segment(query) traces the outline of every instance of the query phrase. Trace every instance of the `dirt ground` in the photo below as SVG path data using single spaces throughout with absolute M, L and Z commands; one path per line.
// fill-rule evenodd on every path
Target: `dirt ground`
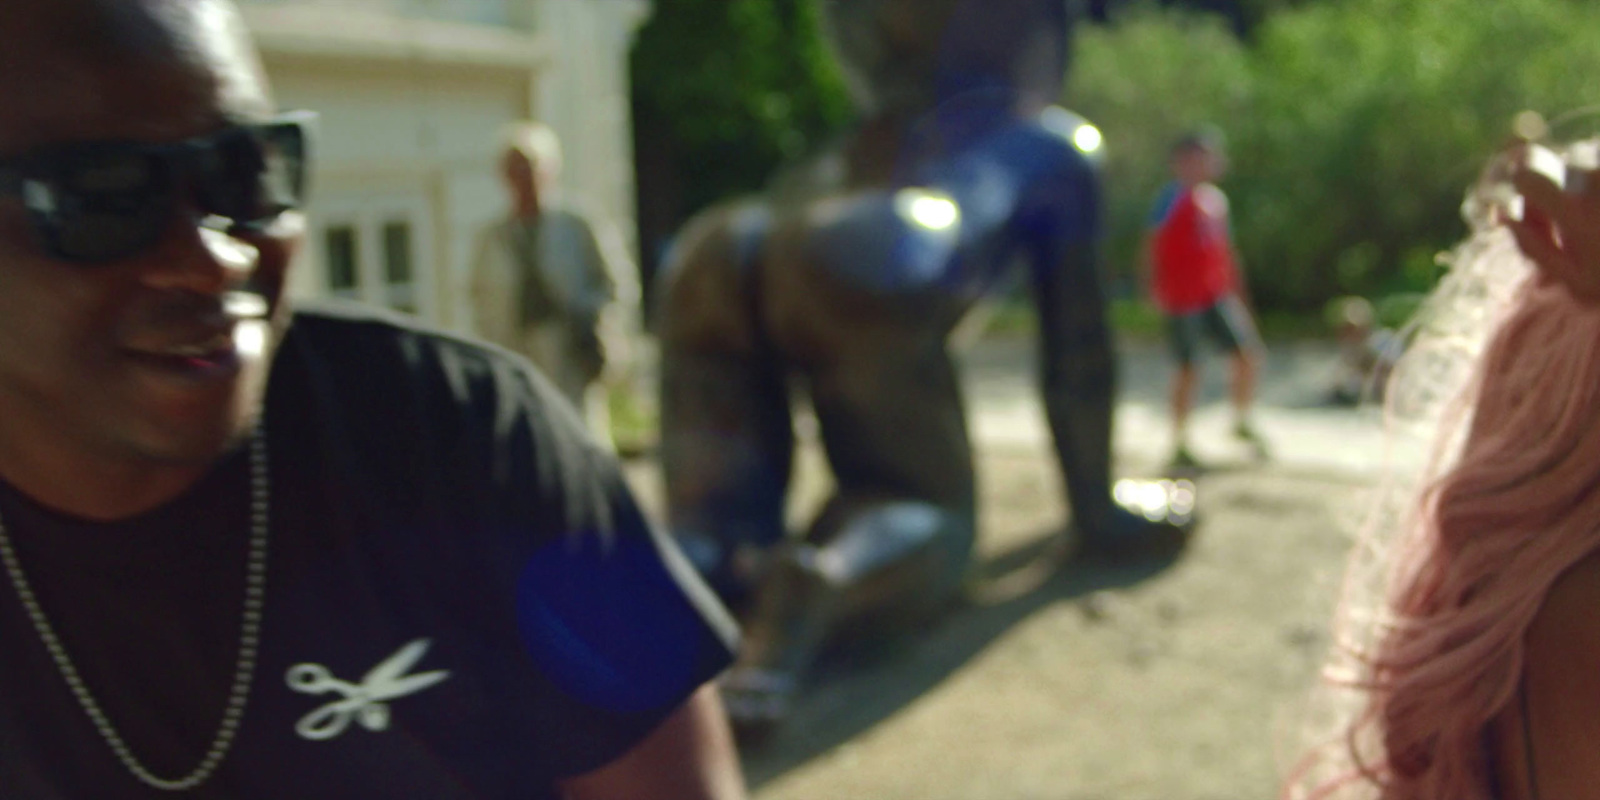
M 1133 568 L 1048 567 L 1046 554 L 1066 516 L 1056 475 L 1042 440 L 999 440 L 978 443 L 982 513 L 981 566 L 967 605 L 934 627 L 909 633 L 870 652 L 835 656 L 817 672 L 791 724 L 762 746 L 744 752 L 746 772 L 756 800 L 1233 800 L 1274 798 L 1283 763 L 1293 749 L 1298 709 L 1327 645 L 1325 632 L 1351 529 L 1370 482 L 1358 475 L 1285 464 L 1235 464 L 1198 478 L 1201 520 L 1192 548 L 1173 563 Z M 797 518 L 827 494 L 828 482 L 815 447 L 803 448 L 794 508 Z M 648 507 L 660 509 L 659 477 L 649 462 L 635 462 L 630 474 Z M 1151 474 L 1155 461 L 1130 459 L 1118 465 L 1121 475 Z
M 1347 541 L 1349 509 L 1361 501 L 1361 485 L 1262 468 L 1207 475 L 1198 481 L 1203 517 L 1191 549 L 1174 563 L 1140 568 L 1040 568 L 1047 545 L 1066 517 L 1046 455 L 1014 450 L 980 455 L 984 512 L 983 566 L 970 605 L 929 630 L 915 632 L 871 655 L 833 658 L 812 683 L 791 726 L 745 757 L 747 775 L 758 800 L 1142 800 L 1272 798 L 1285 743 L 1291 742 L 1296 710 L 1326 645 L 1324 630 Z M 815 498 L 826 484 L 814 463 L 805 482 Z M 648 468 L 640 469 L 640 483 L 652 483 Z

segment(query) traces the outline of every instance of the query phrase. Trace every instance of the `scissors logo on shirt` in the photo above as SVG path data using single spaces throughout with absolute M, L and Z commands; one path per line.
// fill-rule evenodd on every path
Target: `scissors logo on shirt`
M 286 678 L 289 687 L 296 692 L 311 695 L 337 694 L 341 697 L 309 713 L 296 724 L 296 732 L 307 740 L 324 741 L 337 737 L 345 731 L 353 721 L 373 732 L 386 730 L 391 718 L 388 701 L 420 692 L 447 679 L 451 673 L 442 670 L 410 675 L 405 674 L 425 655 L 432 642 L 427 639 L 419 639 L 406 645 L 371 670 L 356 684 L 335 678 L 325 666 L 308 663 L 295 665 L 288 670 Z

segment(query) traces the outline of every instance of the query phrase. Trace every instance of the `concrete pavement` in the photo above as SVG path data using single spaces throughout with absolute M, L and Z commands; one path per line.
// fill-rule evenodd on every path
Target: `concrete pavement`
M 1424 451 L 1424 442 L 1399 432 L 1386 431 L 1380 408 L 1331 408 L 1320 403 L 1336 371 L 1337 352 L 1331 344 L 1309 342 L 1273 346 L 1262 373 L 1255 418 L 1277 466 L 1295 472 L 1354 478 L 1370 478 L 1388 465 L 1406 469 L 1419 465 Z M 981 447 L 1032 448 L 1047 441 L 1049 434 L 1035 382 L 1035 347 L 1023 339 L 986 339 L 975 344 L 961 356 L 974 438 Z M 1114 445 L 1119 461 L 1150 467 L 1163 464 L 1173 450 L 1166 400 L 1172 361 L 1160 344 L 1124 343 L 1119 352 L 1119 402 Z M 1202 363 L 1202 382 L 1191 424 L 1191 449 L 1202 462 L 1224 468 L 1250 462 L 1249 450 L 1230 436 L 1233 416 L 1227 397 L 1228 364 L 1218 356 Z
M 1272 344 L 1262 373 L 1254 417 L 1277 467 L 1300 475 L 1367 480 L 1389 467 L 1404 471 L 1420 467 L 1427 443 L 1414 435 L 1386 429 L 1380 408 L 1335 408 L 1321 403 L 1336 373 L 1337 353 L 1332 343 L 1299 342 Z M 981 447 L 1031 451 L 1047 445 L 1049 435 L 1035 381 L 1036 347 L 1029 337 L 987 337 L 968 346 L 959 353 L 974 444 Z M 1167 407 L 1171 359 L 1162 343 L 1124 341 L 1119 348 L 1118 412 L 1114 447 L 1119 462 L 1140 469 L 1155 469 L 1165 464 L 1173 449 Z M 1227 397 L 1228 364 L 1215 354 L 1203 361 L 1197 407 L 1191 418 L 1191 449 L 1206 465 L 1227 470 L 1252 463 L 1251 451 L 1230 436 L 1233 417 Z M 655 372 L 654 348 L 642 344 L 637 378 L 641 398 L 653 404 Z M 816 440 L 815 420 L 804 416 L 795 422 L 802 440 Z

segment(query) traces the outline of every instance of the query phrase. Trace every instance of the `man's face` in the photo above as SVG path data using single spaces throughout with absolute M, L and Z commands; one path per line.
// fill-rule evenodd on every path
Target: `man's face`
M 513 149 L 505 153 L 502 160 L 502 173 L 512 197 L 523 207 L 537 207 L 540 193 L 541 178 L 531 159 L 517 150 Z
M 518 149 L 509 149 L 501 160 L 501 175 L 506 181 L 506 186 L 510 191 L 510 196 L 520 210 L 537 210 L 549 193 L 549 186 L 555 180 L 551 173 Z
M 183 200 L 156 244 L 125 259 L 95 264 L 65 263 L 46 252 L 19 197 L 0 194 L 0 420 L 6 447 L 68 449 L 98 458 L 198 465 L 214 459 L 253 425 L 263 396 L 269 364 L 287 317 L 283 294 L 287 272 L 304 223 L 294 211 L 261 233 L 202 229 L 191 202 Z M 116 140 L 154 143 L 177 142 L 269 116 L 274 109 L 232 9 L 220 0 L 121 0 L 103 22 L 115 33 L 119 25 L 130 25 L 128 52 L 111 57 L 75 38 L 74 29 L 45 9 L 82 5 L 93 0 L 51 0 L 47 3 L 15 3 L 0 12 L 0 30 L 7 52 L 0 56 L 0 161 L 55 144 Z
M 1219 180 L 1226 172 L 1226 158 L 1220 151 L 1207 147 L 1194 147 L 1181 152 L 1177 158 L 1177 168 L 1181 177 L 1186 181 L 1192 183 L 1201 183 Z

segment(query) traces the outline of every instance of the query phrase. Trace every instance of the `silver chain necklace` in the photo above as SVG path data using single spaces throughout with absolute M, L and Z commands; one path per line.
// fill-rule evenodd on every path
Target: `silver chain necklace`
M 0 558 L 31 622 L 73 695 L 117 758 L 140 781 L 157 789 L 175 792 L 191 790 L 203 784 L 220 765 L 234 742 L 250 693 L 256 663 L 265 587 L 269 525 L 269 484 L 264 426 L 258 427 L 250 443 L 251 501 L 251 528 L 239 652 L 229 698 L 215 738 L 201 761 L 186 777 L 168 780 L 152 773 L 134 755 L 84 683 L 28 583 L 2 520 L 0 524 Z

